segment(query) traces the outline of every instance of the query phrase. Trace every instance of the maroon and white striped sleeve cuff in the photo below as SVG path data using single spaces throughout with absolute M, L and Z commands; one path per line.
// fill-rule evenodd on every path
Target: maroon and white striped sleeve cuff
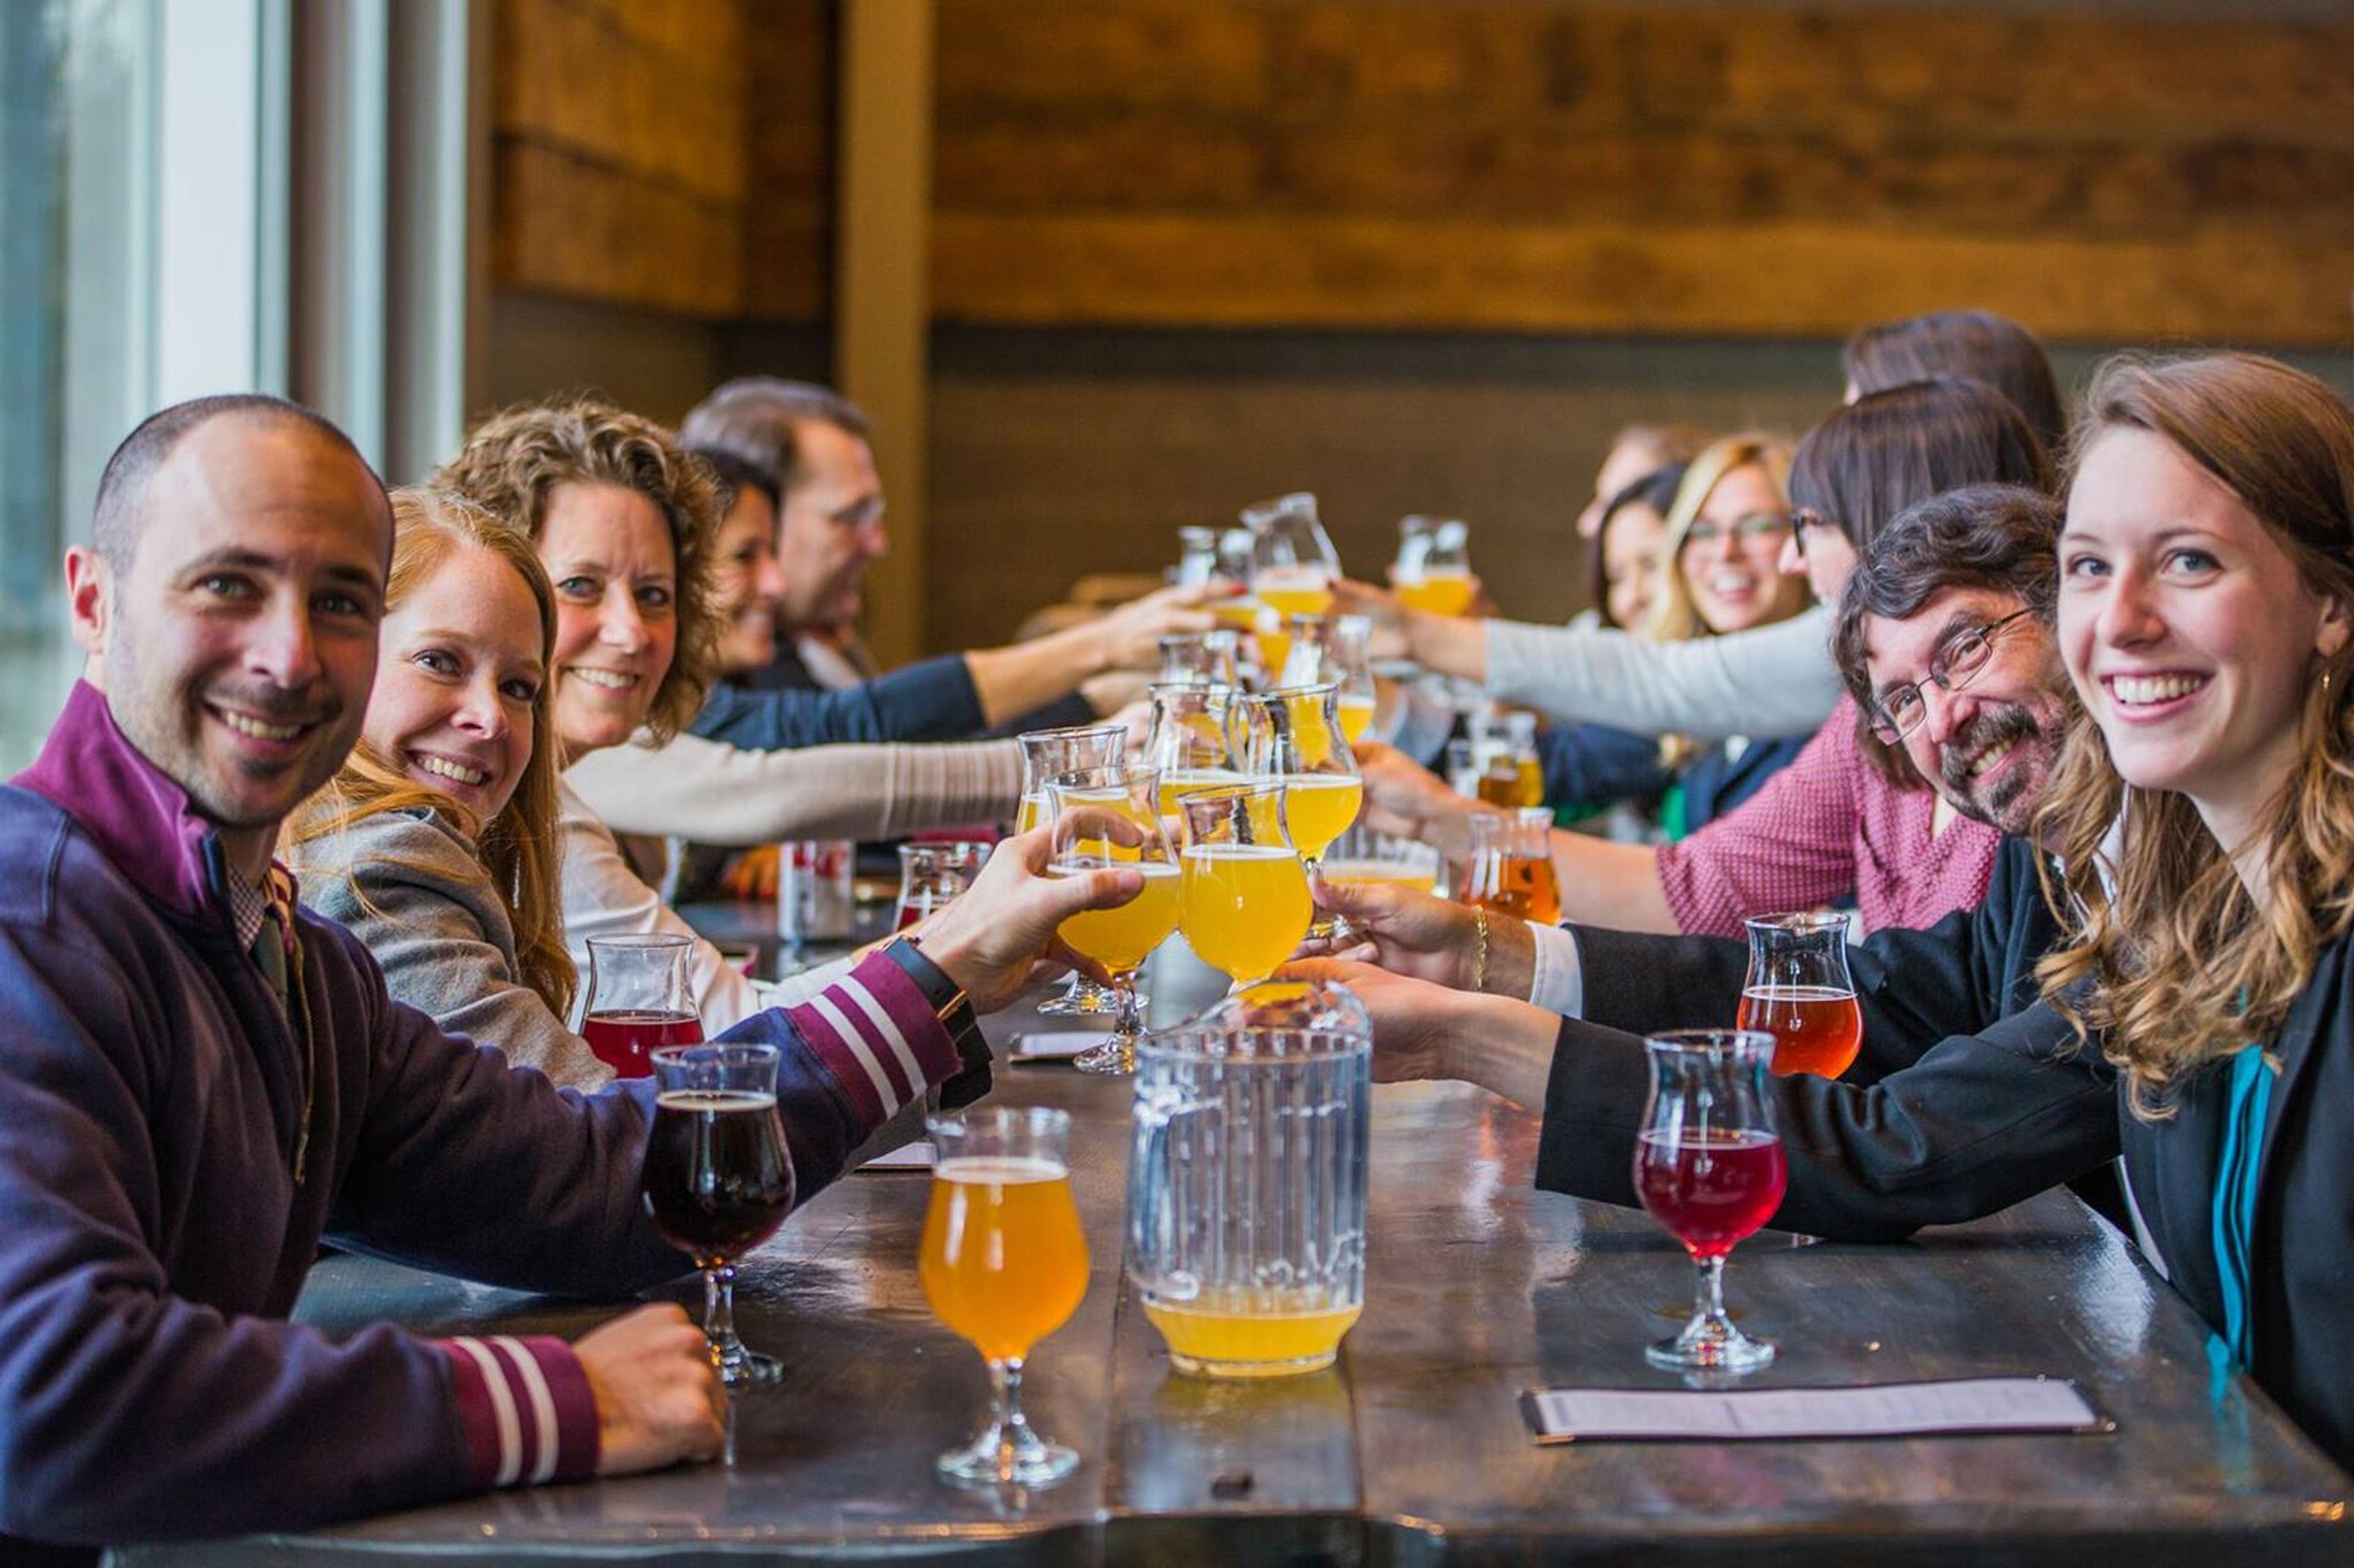
M 963 1065 L 954 1040 L 919 986 L 894 961 L 879 950 L 865 957 L 845 977 L 788 1012 L 801 1037 L 841 1083 L 855 1111 L 871 1132 L 928 1086 L 954 1075 Z
M 585 1478 L 595 1474 L 600 1436 L 594 1400 L 584 1368 L 567 1343 L 553 1337 L 491 1336 L 435 1340 L 450 1360 L 455 1398 L 467 1447 L 467 1479 L 472 1489 Z

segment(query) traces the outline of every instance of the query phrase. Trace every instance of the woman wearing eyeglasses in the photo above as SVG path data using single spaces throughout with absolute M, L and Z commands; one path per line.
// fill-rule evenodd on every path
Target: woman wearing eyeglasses
M 1751 432 L 1721 439 L 1699 452 L 1669 491 L 1657 528 L 1658 587 L 1635 621 L 1639 635 L 1655 641 L 1678 641 L 1743 633 L 1789 620 L 1806 607 L 1810 593 L 1804 575 L 1786 570 L 1782 554 L 1791 534 L 1786 488 L 1789 460 L 1783 441 Z M 1579 724 L 1543 731 L 1538 746 L 1549 807 L 1588 808 L 1622 800 L 1658 813 L 1664 836 L 1679 840 L 1747 798 L 1803 749 L 1806 736 L 1753 742 L 1743 736 L 1702 740 L 1682 736 L 1652 737 L 1609 726 Z M 1639 482 L 1603 521 L 1606 529 L 1640 506 L 1645 485 Z
M 1553 842 L 1565 918 L 1636 931 L 1739 935 L 1744 918 L 1759 911 L 1813 907 L 1853 895 L 1866 927 L 1924 927 L 1983 897 L 2001 833 L 1993 825 L 1961 814 L 1868 728 L 1852 701 L 1843 696 L 1829 722 L 1748 800 L 1681 842 L 1652 848 L 1557 833 Z M 1802 440 L 1791 466 L 1790 494 L 1809 524 L 1784 543 L 1786 567 L 1803 569 L 1819 597 L 1835 599 L 1855 561 L 1858 544 L 1910 504 L 1968 483 L 2007 482 L 2050 490 L 2050 464 L 2015 406 L 1978 382 L 1943 378 L 1871 395 L 1837 411 Z M 1427 785 L 1404 759 L 1378 752 L 1363 760 L 1371 826 L 1452 846 L 1464 833 L 1465 803 Z

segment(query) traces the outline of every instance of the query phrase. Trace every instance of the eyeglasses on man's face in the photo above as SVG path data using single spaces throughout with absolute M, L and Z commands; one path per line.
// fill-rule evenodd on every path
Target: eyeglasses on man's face
M 1950 694 L 1963 689 L 1985 669 L 1991 658 L 1993 639 L 2005 628 L 2031 612 L 2023 608 L 1987 624 L 1956 631 L 1932 655 L 1927 678 Z M 1869 724 L 1873 734 L 1886 744 L 1897 745 L 1924 721 L 1927 703 L 1919 683 L 1907 682 L 1882 694 Z
M 1741 545 L 1779 540 L 1789 532 L 1793 520 L 1786 514 L 1776 513 L 1757 513 L 1745 515 L 1728 524 L 1705 519 L 1693 521 L 1687 528 L 1683 541 L 1684 547 L 1710 548 L 1718 546 L 1729 534 Z

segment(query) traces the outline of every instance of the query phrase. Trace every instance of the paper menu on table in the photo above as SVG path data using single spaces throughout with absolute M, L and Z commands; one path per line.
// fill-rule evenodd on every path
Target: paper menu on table
M 893 1149 L 864 1161 L 857 1169 L 863 1171 L 905 1171 L 908 1170 L 928 1171 L 938 1165 L 938 1153 L 937 1145 L 928 1140 L 919 1139 Z
M 1607 1441 L 1723 1441 L 1829 1439 L 2036 1432 L 2083 1433 L 2113 1431 L 2115 1424 L 2097 1414 L 2072 1382 L 2037 1377 L 2007 1377 L 1844 1387 L 1711 1390 L 1539 1389 L 1522 1394 L 1522 1412 L 1539 1443 Z

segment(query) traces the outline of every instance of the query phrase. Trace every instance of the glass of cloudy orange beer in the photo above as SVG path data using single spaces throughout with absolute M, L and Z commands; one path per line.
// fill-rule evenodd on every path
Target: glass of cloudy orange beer
M 989 1420 L 975 1438 L 941 1455 L 936 1464 L 940 1478 L 952 1485 L 1041 1487 L 1062 1480 L 1078 1466 L 1075 1450 L 1040 1436 L 1030 1425 L 1021 1405 L 1022 1373 L 1034 1344 L 1066 1323 L 1084 1298 L 1090 1258 L 1072 1193 L 1067 1154 L 1069 1117 L 1057 1109 L 996 1107 L 930 1118 L 927 1125 L 938 1151 L 918 1259 L 918 1277 L 927 1298 L 943 1324 L 980 1351 L 989 1367 L 991 1398 Z

